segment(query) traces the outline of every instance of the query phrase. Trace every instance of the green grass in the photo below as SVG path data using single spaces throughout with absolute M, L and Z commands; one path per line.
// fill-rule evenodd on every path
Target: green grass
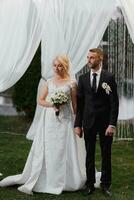
M 30 119 L 29 121 L 25 116 L 0 116 L 0 132 L 5 132 L 3 133 L 7 132 L 20 133 L 26 133 L 29 128 L 29 127 L 31 123 Z
M 64 192 L 60 195 L 53 195 L 36 193 L 32 196 L 24 194 L 18 191 L 16 186 L 4 188 L 0 188 L 0 200 L 85 200 L 89 199 L 94 200 L 104 200 L 108 199 L 115 200 L 134 200 L 134 141 L 129 142 L 125 141 L 126 142 L 120 141 L 122 142 L 114 142 L 113 145 L 112 157 L 113 173 L 113 178 L 111 190 L 112 190 L 113 194 L 112 198 L 105 197 L 98 188 L 95 193 L 89 198 L 83 196 L 83 191 L 71 192 Z M 25 123 L 22 118 L 17 121 L 15 126 L 13 118 L 9 120 L 9 119 L 5 123 L 3 118 L 3 124 L 0 125 L 0 172 L 3 173 L 3 178 L 10 175 L 21 173 L 22 171 L 31 145 L 31 141 L 26 140 L 25 134 L 19 134 L 19 130 L 20 130 L 24 133 L 26 129 Z M 100 167 L 100 151 L 99 146 L 97 143 L 96 158 L 96 164 L 98 170 Z M 18 133 L 18 134 L 8 133 L 4 133 L 4 125 L 6 130 L 13 132 Z M 17 127 L 19 124 L 24 128 Z M 2 118 L 1 116 L 0 121 L 2 124 Z M 8 130 L 8 126 L 10 129 Z M 21 121 L 23 124 L 22 126 Z

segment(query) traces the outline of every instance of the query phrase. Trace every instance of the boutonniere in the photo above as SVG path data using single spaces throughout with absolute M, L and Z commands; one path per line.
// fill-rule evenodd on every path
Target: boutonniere
M 109 96 L 110 92 L 112 92 L 111 87 L 105 82 L 102 83 L 102 87 L 105 91 L 107 95 L 108 94 Z

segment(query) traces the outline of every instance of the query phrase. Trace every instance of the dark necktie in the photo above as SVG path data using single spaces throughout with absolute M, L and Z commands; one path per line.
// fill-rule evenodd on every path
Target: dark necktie
M 96 82 L 96 78 L 97 74 L 95 73 L 91 74 L 93 75 L 92 85 L 92 89 L 95 94 L 97 90 Z

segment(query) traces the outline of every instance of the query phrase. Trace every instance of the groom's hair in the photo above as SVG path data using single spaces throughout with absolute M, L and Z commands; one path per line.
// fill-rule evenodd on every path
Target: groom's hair
M 99 48 L 92 48 L 94 49 L 90 49 L 89 52 L 96 53 L 99 55 L 100 55 L 100 56 L 103 60 L 104 55 L 103 50 Z

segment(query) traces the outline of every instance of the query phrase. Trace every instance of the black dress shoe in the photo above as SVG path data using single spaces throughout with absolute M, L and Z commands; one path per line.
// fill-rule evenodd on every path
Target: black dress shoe
M 105 187 L 102 187 L 102 192 L 107 196 L 112 197 L 112 193 L 110 192 L 109 188 Z
M 84 191 L 84 196 L 86 196 L 90 195 L 95 191 L 95 187 L 89 187 L 87 186 Z

